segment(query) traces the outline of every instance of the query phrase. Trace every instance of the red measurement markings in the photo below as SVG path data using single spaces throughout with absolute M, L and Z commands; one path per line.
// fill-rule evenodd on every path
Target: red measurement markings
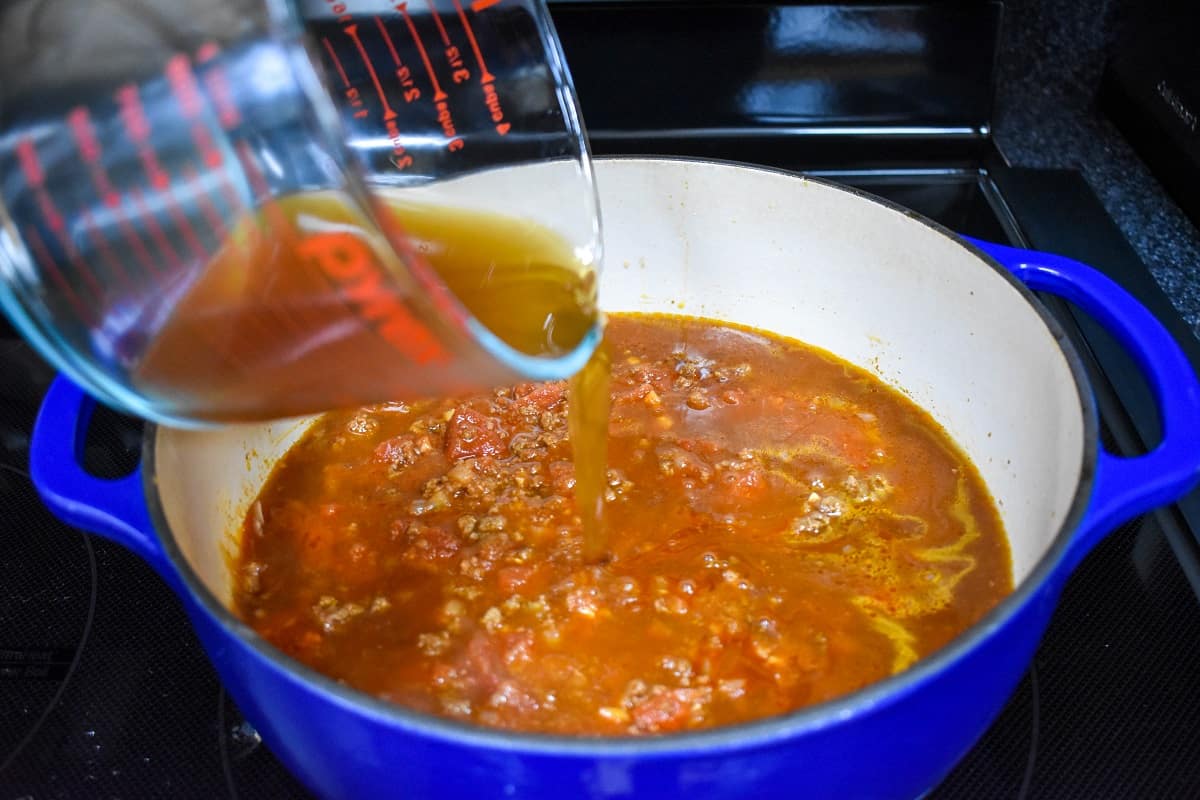
M 223 169 L 224 157 L 214 143 L 210 130 L 204 122 L 204 101 L 189 59 L 186 55 L 179 54 L 168 61 L 165 71 L 174 96 L 184 115 L 191 123 L 191 134 L 201 158 L 206 167 L 213 170 Z M 212 205 L 194 168 L 189 164 L 183 168 L 184 176 L 194 188 L 195 200 L 209 227 L 219 241 L 225 237 L 225 227 L 216 208 Z M 194 235 L 188 235 L 192 228 L 185 221 L 184 228 L 186 240 L 195 253 L 198 243 Z M 236 212 L 236 206 L 231 206 L 231 213 Z
M 139 263 L 151 275 L 158 275 L 159 271 L 154 260 L 145 244 L 132 226 L 124 212 L 119 212 L 117 218 L 118 226 L 127 242 L 133 251 Z
M 264 175 L 257 165 L 256 160 L 247 143 L 243 141 L 239 141 L 236 146 L 239 160 L 247 174 L 252 190 L 257 197 L 269 196 L 270 192 Z
M 29 244 L 35 258 L 40 264 L 43 271 L 47 273 L 62 292 L 67 301 L 73 306 L 80 318 L 91 323 L 95 318 L 95 311 L 81 301 L 59 269 L 34 226 L 28 225 L 25 231 L 25 239 Z
M 355 29 L 354 40 L 365 63 L 367 64 L 386 111 L 384 117 L 386 128 L 393 150 L 392 163 L 400 170 L 412 165 L 413 161 L 403 144 L 395 112 L 388 106 L 379 81 L 361 43 L 357 37 L 357 26 L 348 26 Z M 327 37 L 323 37 L 323 44 L 342 79 L 346 97 L 354 108 L 360 109 L 353 114 L 357 118 L 365 117 L 367 113 L 362 107 L 362 100 L 358 90 L 351 86 L 346 72 L 332 44 Z
M 44 186 L 44 174 L 33 141 L 24 138 L 18 145 L 16 149 L 20 166 L 28 183 L 36 189 Z
M 427 52 L 423 42 L 407 9 L 407 3 L 399 3 L 395 7 L 401 14 L 411 35 L 435 92 L 435 100 L 444 100 L 446 96 L 439 85 Z
M 99 301 L 103 298 L 103 288 L 89 268 L 81 259 L 77 248 L 71 240 L 65 220 L 45 187 L 45 173 L 32 140 L 24 139 L 16 146 L 19 164 L 26 180 L 33 190 L 40 212 L 75 271 Z
M 182 168 L 181 173 L 190 184 L 196 187 L 196 201 L 206 222 L 218 238 L 223 240 L 226 234 L 226 228 L 217 210 L 210 200 L 207 194 L 203 189 L 201 178 L 193 166 L 189 164 Z
M 488 69 L 474 32 L 459 0 L 452 0 L 460 20 L 464 28 L 477 63 L 481 71 L 480 83 L 483 87 L 484 99 L 492 120 L 498 133 L 502 136 L 506 135 L 511 128 L 511 124 L 505 121 L 505 116 L 499 95 L 494 85 L 495 78 Z
M 241 123 L 240 113 L 235 103 L 225 70 L 218 65 L 213 65 L 205 73 L 203 80 L 204 86 L 218 113 L 218 119 L 222 127 L 228 131 Z M 196 59 L 199 64 L 208 64 L 217 58 L 220 53 L 220 47 L 215 42 L 207 42 L 198 49 Z
M 225 131 L 231 132 L 241 124 L 240 112 L 234 102 L 225 70 L 219 63 L 213 63 L 221 53 L 220 47 L 214 42 L 207 42 L 196 51 L 196 63 L 205 67 L 202 80 L 205 89 L 217 112 L 219 123 Z M 271 200 L 269 187 L 245 141 L 240 139 L 235 146 L 236 159 L 251 184 L 251 191 L 259 198 L 265 197 L 264 212 L 272 225 L 287 224 L 277 205 Z M 244 206 L 235 188 L 231 183 L 228 170 L 219 170 L 221 192 L 232 215 L 236 213 Z M 278 321 L 278 315 L 271 310 L 267 310 L 260 316 L 253 318 L 252 329 L 257 327 L 257 335 L 264 341 L 271 341 L 271 336 L 264 326 L 272 325 L 272 320 Z M 236 246 L 240 252 L 251 253 L 253 237 L 242 239 Z M 245 365 L 227 352 L 226 356 L 245 372 Z M 291 327 L 286 320 L 282 323 Z
M 134 286 L 123 266 L 120 259 L 116 257 L 102 231 L 89 210 L 83 209 L 81 218 L 92 245 L 100 254 L 110 273 L 115 276 L 128 291 L 133 292 Z
M 435 6 L 433 0 L 425 0 L 433 17 L 441 38 L 443 42 L 444 46 L 450 46 L 450 40 L 447 32 L 440 15 Z
M 114 211 L 118 226 L 124 238 L 140 264 L 149 274 L 157 276 L 159 271 L 155 261 L 140 236 L 131 224 L 124 210 Z
M 251 185 L 252 190 L 257 198 L 265 198 L 262 209 L 267 218 L 269 224 L 282 235 L 290 230 L 290 223 L 279 206 L 272 197 L 270 187 L 249 146 L 245 141 L 239 141 L 236 146 L 239 159 Z
M 208 128 L 197 120 L 202 115 L 203 101 L 196 83 L 196 76 L 185 56 L 178 56 L 167 64 L 166 74 L 172 90 L 186 117 L 193 120 L 192 132 L 193 138 L 207 166 L 217 171 L 222 192 L 231 214 L 236 214 L 241 206 L 237 193 L 229 183 L 224 157 L 213 143 Z M 226 75 L 219 65 L 210 65 L 203 77 L 204 88 L 216 111 L 219 124 L 227 131 L 237 127 L 241 122 L 240 114 L 233 101 Z M 140 196 L 133 198 L 136 205 L 140 205 L 148 229 L 174 265 L 178 266 L 178 258 L 155 219 L 145 213 L 145 207 Z M 207 223 L 217 231 L 221 231 L 220 220 L 206 194 L 200 194 L 198 201 Z M 210 64 L 221 52 L 216 42 L 207 42 L 197 50 L 195 58 L 197 64 Z M 199 335 L 219 350 L 223 344 L 206 328 L 202 328 Z M 243 372 L 247 371 L 246 365 L 231 353 L 226 352 L 225 357 L 233 368 Z M 190 164 L 181 171 L 189 181 L 195 173 L 194 168 Z
M 415 86 L 411 71 L 401 60 L 392 38 L 381 18 L 376 16 L 375 21 L 393 59 L 396 70 L 396 76 L 401 85 L 405 102 L 410 103 L 420 98 L 420 89 Z M 437 83 L 435 75 L 429 70 L 429 75 L 435 90 L 435 95 L 445 97 Z
M 67 254 L 68 259 L 96 299 L 101 301 L 104 297 L 104 289 L 92 270 L 83 262 L 78 249 L 65 232 L 55 231 L 61 245 Z
M 458 135 L 446 93 L 442 90 L 424 44 L 407 9 L 407 3 L 399 3 L 394 7 L 402 16 L 417 49 L 434 90 L 434 104 L 438 122 L 447 140 L 447 149 L 454 152 L 462 149 L 464 143 Z M 457 54 L 457 48 L 450 47 L 448 35 L 434 5 L 430 1 L 429 6 L 443 40 L 447 47 L 447 51 L 454 50 Z
M 198 64 L 205 64 L 213 60 L 220 54 L 221 50 L 220 46 L 214 41 L 207 41 L 196 50 L 195 57 Z
M 267 233 L 283 240 L 291 240 L 291 223 L 278 204 L 271 196 L 270 188 L 265 176 L 258 166 L 256 158 L 245 141 L 239 141 L 236 146 L 237 154 L 250 183 L 252 190 L 257 198 L 264 198 L 262 205 L 262 212 L 266 219 L 269 229 Z M 282 317 L 282 321 L 287 324 L 291 321 L 291 317 Z M 279 320 L 278 315 L 271 314 Z
M 129 191 L 130 198 L 140 218 L 144 224 L 150 236 L 152 241 L 172 267 L 178 269 L 182 262 L 157 220 L 146 205 L 140 190 L 134 188 Z
M 455 84 L 460 84 L 469 80 L 471 76 L 470 72 L 466 67 L 460 49 L 454 45 L 450 45 L 445 48 L 445 56 L 451 70 L 451 77 Z
M 113 186 L 102 162 L 102 153 L 88 111 L 83 107 L 76 107 L 66 117 L 81 156 L 88 168 L 91 179 L 105 206 L 111 210 L 120 223 L 121 215 L 120 211 L 121 201 L 120 196 Z M 106 238 L 90 213 L 85 208 L 82 219 L 89 237 L 109 269 L 128 289 L 132 289 L 132 284 L 120 260 L 112 251 Z M 122 233 L 128 238 L 128 232 Z
M 82 157 L 87 166 L 92 182 L 105 205 L 113 210 L 121 206 L 121 200 L 103 165 L 102 154 L 88 110 L 78 106 L 67 115 L 67 121 Z
M 336 15 L 337 22 L 342 23 L 348 23 L 353 21 L 353 17 L 347 13 L 349 9 L 345 0 L 326 0 L 326 4 L 331 12 Z
M 165 71 L 171 90 L 183 113 L 184 117 L 191 122 L 190 131 L 199 153 L 205 165 L 210 168 L 219 168 L 224 160 L 212 137 L 209 127 L 204 122 L 204 101 L 189 59 L 186 55 L 179 54 L 168 61 Z
M 497 5 L 503 0 L 474 0 L 471 4 L 471 9 L 476 13 Z
M 113 213 L 122 236 L 140 265 L 150 274 L 158 274 L 155 263 L 141 238 L 133 227 L 124 211 L 121 197 L 114 187 L 103 165 L 102 153 L 95 135 L 94 127 L 86 109 L 79 107 L 68 114 L 68 123 L 71 128 L 82 156 L 88 167 L 94 185 L 104 203 Z
M 184 211 L 175 194 L 179 187 L 174 185 L 171 190 L 159 196 L 164 199 L 167 211 L 175 227 L 180 233 L 185 243 L 191 251 L 194 257 L 202 261 L 208 261 L 210 254 L 201 242 L 198 235 Z
M 465 68 L 459 49 L 452 44 L 449 36 L 435 5 L 434 0 L 426 0 L 427 4 L 436 24 L 444 46 L 444 52 L 451 69 L 451 76 L 455 84 L 463 83 L 470 78 L 470 72 Z
M 127 134 L 136 147 L 145 172 L 151 184 L 155 189 L 164 190 L 169 186 L 170 178 L 160 164 L 157 154 L 150 143 L 151 127 L 146 117 L 137 86 L 133 84 L 128 84 L 117 90 L 116 95 L 122 121 Z
M 481 71 L 481 82 L 484 83 L 494 82 L 495 78 L 490 72 L 487 67 L 473 30 L 459 0 L 452 0 L 460 20 L 463 26 L 476 59 Z
M 375 15 L 374 20 L 379 30 L 393 59 L 395 66 L 399 67 L 403 66 L 402 62 L 394 43 L 381 17 Z
M 387 121 L 395 120 L 398 115 L 390 106 L 383 88 L 374 66 L 368 55 L 364 46 L 358 34 L 358 24 L 346 25 L 343 31 L 354 43 L 363 63 L 374 86 L 383 109 L 383 118 Z
M 322 37 L 322 42 L 334 65 L 336 70 L 342 81 L 344 88 L 349 89 L 351 86 L 348 76 L 328 37 Z
M 220 47 L 211 41 L 203 45 L 197 50 L 196 59 L 198 64 L 209 65 L 202 78 L 205 89 L 217 112 L 218 120 L 224 130 L 231 131 L 241 123 L 240 114 L 232 99 L 226 74 L 221 66 L 211 63 L 220 53 Z M 242 204 L 236 191 L 229 181 L 229 176 L 225 170 L 220 170 L 220 189 L 231 214 L 237 214 Z
M 355 110 L 353 116 L 360 119 L 365 118 L 369 113 L 364 106 L 360 91 L 351 85 L 346 72 L 333 46 L 328 37 L 322 37 L 322 43 L 343 83 L 344 94 L 351 106 Z
M 153 242 L 166 259 L 173 269 L 181 268 L 181 259 L 164 232 L 156 217 L 148 207 L 140 190 L 133 187 L 129 193 L 132 201 Z M 165 193 L 158 195 L 166 201 L 168 212 L 176 226 L 182 233 L 186 242 L 199 259 L 207 262 L 208 255 L 194 238 L 194 235 L 171 195 Z
M 288 241 L 292 238 L 290 222 L 279 206 L 271 196 L 269 184 L 248 144 L 243 140 L 235 145 L 236 155 L 249 182 L 255 198 L 264 198 L 261 210 L 268 223 L 268 230 L 264 232 L 260 226 L 248 237 L 239 237 L 235 246 L 239 257 L 254 258 L 256 243 L 264 236 L 276 238 L 281 241 Z M 250 317 L 247 324 L 256 329 L 262 341 L 272 341 L 276 338 L 272 330 L 279 327 L 289 329 L 297 342 L 317 328 L 300 312 L 294 309 L 288 313 L 276 306 L 269 305 L 256 310 L 258 316 Z M 252 224 L 260 225 L 256 218 Z
M 17 146 L 18 161 L 27 182 L 33 190 L 38 202 L 39 209 L 50 228 L 60 238 L 66 231 L 65 221 L 45 188 L 45 175 L 33 142 L 24 138 Z

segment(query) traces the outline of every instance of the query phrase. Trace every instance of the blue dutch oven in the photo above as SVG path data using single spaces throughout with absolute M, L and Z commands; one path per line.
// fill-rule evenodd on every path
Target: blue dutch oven
M 491 731 L 416 713 L 340 685 L 279 653 L 229 611 L 229 556 L 240 521 L 274 463 L 305 429 L 305 420 L 189 432 L 147 426 L 142 466 L 134 475 L 112 482 L 89 476 L 81 467 L 82 440 L 94 402 L 61 377 L 44 400 L 32 442 L 32 476 L 45 502 L 63 520 L 120 542 L 143 557 L 176 591 L 228 691 L 276 755 L 315 792 L 327 797 L 795 797 L 914 798 L 934 787 L 993 721 L 1028 665 L 1068 575 L 1093 546 L 1120 522 L 1179 497 L 1195 483 L 1200 469 L 1200 389 L 1187 359 L 1157 321 L 1118 286 L 1092 269 L 1066 258 L 966 240 L 910 213 L 860 194 L 785 173 L 720 163 L 664 159 L 611 159 L 597 162 L 607 260 L 600 294 L 609 310 L 676 310 L 749 324 L 799 338 L 870 367 L 928 409 L 972 457 L 996 499 L 1010 539 L 1016 588 L 1012 595 L 945 647 L 906 670 L 848 696 L 790 714 L 722 729 L 642 739 L 570 738 Z M 1083 308 L 1116 335 L 1140 365 L 1157 398 L 1165 437 L 1153 451 L 1135 459 L 1118 458 L 1100 448 L 1091 393 L 1075 351 L 1031 291 L 1053 293 Z

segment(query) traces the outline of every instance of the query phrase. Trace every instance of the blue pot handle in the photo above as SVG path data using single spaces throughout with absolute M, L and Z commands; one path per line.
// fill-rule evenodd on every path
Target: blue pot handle
M 106 537 L 123 545 L 141 557 L 165 577 L 169 575 L 166 559 L 150 518 L 145 501 L 141 466 L 128 476 L 116 480 L 101 479 L 87 473 L 82 466 L 85 433 L 97 402 L 65 377 L 59 376 L 52 383 L 43 401 L 34 426 L 30 449 L 30 470 L 33 483 L 45 503 L 62 521 Z
M 1110 331 L 1131 354 L 1147 378 L 1157 402 L 1163 432 L 1162 441 L 1147 454 L 1132 458 L 1119 457 L 1100 449 L 1091 501 L 1066 558 L 1067 569 L 1073 569 L 1100 539 L 1123 522 L 1159 506 L 1175 501 L 1194 486 L 1200 476 L 1200 384 L 1184 352 L 1157 319 L 1115 282 L 1094 269 L 1065 257 L 968 239 L 1000 263 L 1031 289 L 1054 294 L 1079 306 Z
M 1192 488 L 1200 477 L 1200 384 L 1180 347 L 1154 317 L 1116 283 L 1088 266 L 1064 257 L 967 239 L 1001 264 L 1032 290 L 1052 293 L 1078 305 L 1106 327 L 1129 350 L 1147 377 L 1157 401 L 1164 433 L 1161 443 L 1146 455 L 1127 459 L 1100 450 L 1091 501 L 1065 561 L 1071 570 L 1102 537 L 1124 521 L 1175 500 Z M 31 476 L 44 501 L 63 521 L 105 536 L 133 550 L 164 576 L 172 575 L 146 508 L 140 468 L 125 478 L 109 481 L 91 476 L 81 467 L 82 443 L 95 402 L 69 380 L 59 376 L 50 387 L 36 421 L 31 444 Z

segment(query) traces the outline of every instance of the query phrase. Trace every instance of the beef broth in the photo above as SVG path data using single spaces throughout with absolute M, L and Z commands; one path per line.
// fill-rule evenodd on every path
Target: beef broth
M 178 413 L 218 421 L 244 421 L 294 415 L 388 397 L 410 398 L 419 394 L 413 375 L 458 357 L 438 334 L 445 322 L 431 317 L 411 277 L 401 270 L 390 243 L 403 243 L 409 267 L 427 267 L 483 326 L 515 350 L 533 356 L 560 356 L 573 350 L 601 320 L 595 303 L 595 270 L 577 260 L 568 242 L 545 227 L 513 217 L 387 200 L 376 208 L 379 220 L 392 235 L 389 242 L 346 197 L 327 192 L 300 194 L 273 201 L 236 228 L 219 253 L 185 290 L 148 348 L 135 376 L 142 390 L 171 397 Z M 579 479 L 577 487 L 591 554 L 601 556 L 605 543 L 600 517 L 605 461 L 608 359 L 601 348 L 574 380 L 571 418 Z

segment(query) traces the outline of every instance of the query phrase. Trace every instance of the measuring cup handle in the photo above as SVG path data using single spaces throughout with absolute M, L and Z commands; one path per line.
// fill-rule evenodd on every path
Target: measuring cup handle
M 104 536 L 125 546 L 143 558 L 162 575 L 168 575 L 166 559 L 150 518 L 144 497 L 141 466 L 128 476 L 113 480 L 98 478 L 86 472 L 82 465 L 84 440 L 96 401 L 67 379 L 60 376 L 50 385 L 35 422 L 30 448 L 30 471 L 33 482 L 42 499 L 55 515 L 69 524 Z
M 973 240 L 969 240 L 1003 265 L 1032 290 L 1049 292 L 1077 305 L 1108 329 L 1134 358 L 1149 383 L 1155 398 L 1163 429 L 1162 441 L 1147 454 L 1130 458 L 1118 456 L 1100 448 L 1090 503 L 1067 555 L 1067 567 L 1072 570 L 1101 538 L 1121 523 L 1182 496 L 1200 480 L 1200 383 L 1184 351 L 1156 318 L 1118 284 L 1091 267 L 1065 257 Z

